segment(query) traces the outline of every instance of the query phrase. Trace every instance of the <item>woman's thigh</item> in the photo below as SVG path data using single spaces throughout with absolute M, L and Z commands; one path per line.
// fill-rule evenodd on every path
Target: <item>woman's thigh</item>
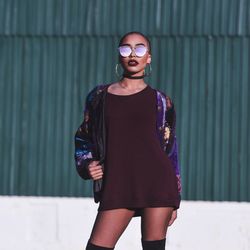
M 150 207 L 148 208 L 144 208 L 142 213 L 141 222 L 141 229 L 142 239 L 145 240 L 158 240 L 162 239 L 166 237 L 168 225 L 173 211 L 173 207 Z
M 108 247 L 115 247 L 116 242 L 117 242 L 121 235 L 124 231 L 132 218 L 135 212 L 135 211 L 124 208 L 120 208 L 118 209 L 114 209 L 102 211 L 98 211 L 90 237 L 89 241 L 94 244 L 101 246 Z

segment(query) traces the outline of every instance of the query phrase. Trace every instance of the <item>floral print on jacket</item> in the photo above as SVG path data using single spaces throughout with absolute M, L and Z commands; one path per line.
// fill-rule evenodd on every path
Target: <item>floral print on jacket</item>
M 85 101 L 85 105 L 83 115 L 83 121 L 75 133 L 75 161 L 78 174 L 84 179 L 91 179 L 88 170 L 89 163 L 94 160 L 100 160 L 100 154 L 105 154 L 102 150 L 101 144 L 98 137 L 99 132 L 99 137 L 103 137 L 103 131 L 100 126 L 100 123 L 103 123 L 101 111 L 100 107 L 103 107 L 105 98 L 105 92 L 110 84 L 100 84 L 93 88 L 88 94 Z M 174 104 L 170 97 L 158 89 L 155 89 L 157 93 L 157 132 L 162 148 L 169 158 L 175 171 L 178 187 L 178 191 L 180 195 L 182 189 L 181 184 L 180 169 L 178 157 L 178 147 L 176 135 L 176 116 Z M 100 198 L 99 194 L 102 190 L 102 179 L 94 180 L 93 184 L 95 202 L 99 202 Z

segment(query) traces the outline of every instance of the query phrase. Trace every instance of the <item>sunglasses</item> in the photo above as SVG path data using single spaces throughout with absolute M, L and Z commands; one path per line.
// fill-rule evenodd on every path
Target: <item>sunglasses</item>
M 131 55 L 132 51 L 132 49 L 137 57 L 142 57 L 146 54 L 147 50 L 146 46 L 142 45 L 138 45 L 134 48 L 132 48 L 128 45 L 123 45 L 118 47 L 119 52 L 122 57 L 127 57 Z

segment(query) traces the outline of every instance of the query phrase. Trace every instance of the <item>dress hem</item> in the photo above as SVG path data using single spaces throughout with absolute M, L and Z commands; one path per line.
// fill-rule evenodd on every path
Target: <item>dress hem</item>
M 175 210 L 179 208 L 180 204 L 180 201 L 178 200 L 170 200 L 167 202 L 162 203 L 162 202 L 157 203 L 153 202 L 155 203 L 139 204 L 135 205 L 135 203 L 133 203 L 129 205 L 127 204 L 126 206 L 125 204 L 121 205 L 116 205 L 105 207 L 106 206 L 101 206 L 101 202 L 98 208 L 98 211 L 110 210 L 112 209 L 123 208 L 127 208 L 138 209 L 152 207 L 174 207 Z

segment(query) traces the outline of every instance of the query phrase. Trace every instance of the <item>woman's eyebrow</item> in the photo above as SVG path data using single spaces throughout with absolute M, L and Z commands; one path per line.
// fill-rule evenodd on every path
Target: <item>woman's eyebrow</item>
M 136 44 L 136 46 L 139 45 L 144 45 L 145 47 L 145 44 L 143 43 L 140 43 Z M 126 45 L 131 46 L 131 44 L 123 43 L 122 46 Z

